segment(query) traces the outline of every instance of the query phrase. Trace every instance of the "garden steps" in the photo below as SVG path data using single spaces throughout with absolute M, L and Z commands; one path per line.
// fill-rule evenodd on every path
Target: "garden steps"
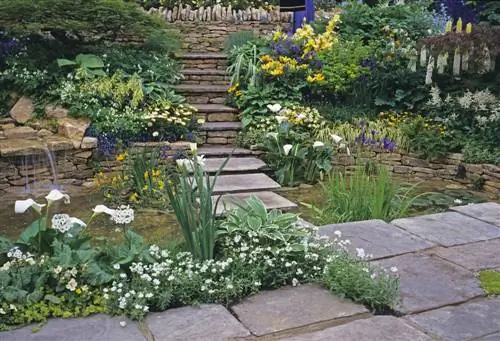
M 188 69 L 212 69 L 225 71 L 227 67 L 226 62 L 226 55 L 222 53 L 187 53 L 178 56 L 178 59 L 182 60 L 184 67 Z
M 221 171 L 222 174 L 233 173 L 250 173 L 259 171 L 266 166 L 265 162 L 255 157 L 231 157 L 227 162 L 223 169 Z M 216 173 L 221 167 L 228 158 L 209 158 L 204 161 L 204 168 L 206 172 L 211 173 Z
M 181 84 L 175 86 L 176 91 L 183 94 L 189 104 L 222 104 L 226 102 L 226 95 L 230 85 L 222 85 L 200 84 Z
M 219 199 L 216 210 L 216 214 L 219 216 L 224 215 L 226 210 L 236 208 L 247 200 L 253 196 L 262 201 L 264 204 L 267 210 L 277 209 L 287 211 L 291 211 L 296 210 L 298 206 L 294 203 L 278 194 L 270 191 L 261 191 L 257 192 L 241 193 L 213 196 L 212 199 L 214 206 Z
M 252 156 L 253 152 L 251 150 L 243 148 L 235 147 L 224 145 L 207 145 L 199 147 L 197 151 L 198 155 L 204 155 L 206 159 L 216 157 L 214 158 L 219 158 L 226 157 L 230 155 L 234 157 L 239 156 Z
M 215 69 L 206 69 L 190 68 L 186 68 L 181 71 L 184 77 L 182 84 L 197 84 L 220 85 L 229 85 L 229 78 L 225 70 Z
M 238 111 L 237 109 L 221 104 L 194 104 L 193 106 L 197 109 L 198 113 L 198 117 L 203 118 L 207 122 L 239 122 Z
M 207 122 L 203 123 L 200 129 L 200 135 L 203 139 L 203 143 L 210 144 L 234 144 L 236 140 L 239 130 L 241 130 L 241 122 L 227 121 L 221 122 Z
M 281 187 L 279 184 L 263 173 L 254 173 L 250 174 L 240 174 L 220 175 L 216 178 L 213 194 L 226 194 L 243 193 L 275 190 Z M 212 182 L 214 177 L 211 177 Z

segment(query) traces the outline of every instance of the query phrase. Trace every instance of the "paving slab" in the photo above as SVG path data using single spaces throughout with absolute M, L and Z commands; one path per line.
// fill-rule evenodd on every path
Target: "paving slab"
M 206 122 L 201 125 L 200 130 L 205 131 L 229 131 L 240 130 L 241 128 L 241 122 L 234 122 L 232 121 L 228 122 Z
M 500 268 L 500 239 L 495 239 L 493 240 L 479 242 L 446 248 L 440 247 L 432 250 L 432 253 L 437 255 L 472 271 L 478 271 L 486 269 L 491 269 Z
M 285 339 L 282 341 L 333 341 L 337 340 L 348 341 L 427 341 L 434 340 L 429 336 L 409 325 L 404 320 L 391 316 L 376 316 L 371 318 L 355 321 L 339 326 L 329 328 L 324 330 Z
M 460 341 L 461 340 L 468 340 L 491 334 L 500 331 L 500 298 L 492 298 L 474 302 L 470 302 L 457 306 L 447 307 L 406 317 L 411 321 L 423 329 L 441 337 L 446 340 Z
M 243 156 L 252 155 L 252 151 L 248 149 L 228 146 L 226 145 L 211 145 L 209 146 L 204 146 L 200 147 L 197 151 L 198 155 L 203 155 L 207 158 L 214 157 L 226 157 L 230 155 L 235 156 Z
M 286 331 L 292 329 L 308 326 L 322 322 L 357 317 L 366 317 L 369 313 L 365 307 L 333 295 L 328 291 L 316 285 L 301 285 L 297 287 L 286 287 L 271 291 L 265 291 L 245 299 L 240 303 L 231 308 L 241 322 L 254 334 L 258 336 Z
M 229 86 L 221 85 L 215 85 L 195 84 L 182 84 L 178 85 L 175 85 L 174 88 L 178 91 L 184 93 L 227 93 Z
M 220 305 L 203 305 L 199 307 L 185 307 L 172 309 L 159 313 L 153 313 L 148 315 L 146 322 L 153 336 L 155 341 L 222 341 L 245 337 L 250 335 L 249 331 L 226 309 Z
M 33 333 L 33 326 L 29 326 L 16 330 L 0 333 L 0 341 L 84 341 L 121 341 L 125 340 L 130 341 L 146 341 L 146 339 L 134 322 L 126 318 L 114 317 L 100 314 L 84 318 L 66 319 L 57 318 L 48 320 L 47 324 L 42 327 L 40 331 Z M 127 324 L 124 328 L 120 324 L 124 320 Z
M 280 187 L 279 184 L 263 173 L 256 173 L 252 174 L 245 174 L 223 175 L 219 175 L 216 180 L 214 188 L 214 194 L 221 194 L 241 192 L 248 192 L 272 190 Z
M 416 253 L 412 253 L 385 259 L 375 262 L 386 268 L 395 266 L 399 269 L 400 283 L 400 289 L 402 301 L 401 307 L 396 309 L 403 313 L 413 313 L 441 307 L 447 305 L 460 303 L 472 298 L 480 296 L 484 294 L 478 282 L 473 273 L 449 262 L 445 260 L 430 256 Z
M 238 157 L 234 158 L 230 158 L 224 166 L 221 172 L 254 172 L 266 166 L 265 162 L 255 157 Z M 204 160 L 204 168 L 206 172 L 213 173 L 217 172 L 220 168 L 226 161 L 226 158 L 209 158 Z
M 236 208 L 243 203 L 252 196 L 256 197 L 263 202 L 267 210 L 278 209 L 288 211 L 296 209 L 298 205 L 274 192 L 266 191 L 261 192 L 237 193 L 233 194 L 223 195 L 218 204 L 216 211 L 216 215 L 223 215 L 225 211 L 234 208 Z M 213 196 L 212 199 L 214 205 L 220 196 Z
M 498 333 L 493 334 L 477 339 L 477 341 L 500 341 L 500 332 Z
M 451 210 L 458 212 L 463 214 L 495 225 L 500 227 L 500 204 L 491 202 L 486 202 L 488 203 L 472 204 L 452 207 Z
M 451 246 L 496 238 L 500 238 L 500 228 L 491 224 L 454 212 L 439 213 L 410 218 L 396 219 L 390 223 L 395 225 L 426 240 L 440 244 L 444 246 Z
M 320 228 L 319 233 L 332 238 L 336 237 L 335 232 L 338 231 L 342 232 L 341 239 L 350 239 L 349 252 L 356 256 L 355 248 L 363 248 L 367 254 L 373 254 L 373 259 L 377 259 L 412 252 L 429 248 L 436 244 L 424 240 L 405 231 L 393 225 L 387 223 L 381 220 L 369 220 L 365 221 L 327 225 Z
M 236 113 L 239 111 L 235 108 L 231 107 L 221 104 L 193 104 L 194 107 L 201 113 Z M 216 71 L 220 71 L 218 70 L 213 70 Z

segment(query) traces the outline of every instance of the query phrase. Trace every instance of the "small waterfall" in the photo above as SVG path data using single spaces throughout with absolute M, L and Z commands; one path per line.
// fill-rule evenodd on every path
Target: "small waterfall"
M 47 146 L 44 147 L 50 166 L 53 178 L 52 184 L 52 188 L 59 188 L 58 183 L 56 167 L 55 160 L 55 155 L 51 152 Z

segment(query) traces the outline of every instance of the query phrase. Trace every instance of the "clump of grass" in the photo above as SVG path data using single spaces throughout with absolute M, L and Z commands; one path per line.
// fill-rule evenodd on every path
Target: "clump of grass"
M 479 278 L 480 280 L 481 286 L 486 293 L 486 294 L 491 295 L 500 295 L 500 271 L 486 270 L 488 271 L 483 271 L 479 273 Z

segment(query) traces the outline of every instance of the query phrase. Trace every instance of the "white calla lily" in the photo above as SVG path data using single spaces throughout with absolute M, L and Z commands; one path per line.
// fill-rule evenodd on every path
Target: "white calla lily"
M 287 144 L 283 146 L 283 150 L 286 156 L 287 155 L 288 155 L 293 146 L 291 144 Z
M 71 225 L 76 224 L 80 226 L 81 227 L 85 227 L 87 226 L 85 222 L 84 222 L 78 218 L 74 217 L 71 217 L 70 219 L 70 223 Z
M 317 148 L 324 147 L 324 143 L 320 141 L 315 141 L 313 144 L 313 148 Z
M 277 139 L 279 134 L 276 132 L 268 132 L 266 135 L 266 137 L 270 137 L 276 139 Z
M 63 199 L 65 204 L 69 204 L 70 203 L 70 199 L 69 195 L 63 193 L 58 190 L 54 189 L 55 190 L 51 190 L 47 196 L 45 198 L 48 202 L 49 204 L 55 201 L 58 201 Z
M 277 120 L 278 124 L 280 124 L 288 119 L 284 116 L 275 116 L 276 120 Z
M 93 209 L 94 214 L 98 214 L 105 213 L 109 215 L 113 215 L 115 212 L 115 210 L 113 209 L 111 209 L 104 205 L 96 205 Z
M 44 204 L 39 204 L 32 199 L 27 199 L 25 200 L 19 200 L 15 201 L 15 213 L 22 213 L 26 212 L 29 208 L 33 208 L 37 213 L 41 213 L 41 209 L 46 205 Z
M 189 147 L 191 152 L 193 152 L 193 153 L 197 151 L 197 143 L 189 143 Z
M 343 138 L 335 134 L 331 134 L 332 139 L 335 144 L 338 144 L 342 139 L 343 141 Z
M 271 104 L 267 105 L 267 108 L 271 111 L 275 113 L 279 112 L 282 108 L 280 104 L 278 103 L 276 103 L 272 105 Z

